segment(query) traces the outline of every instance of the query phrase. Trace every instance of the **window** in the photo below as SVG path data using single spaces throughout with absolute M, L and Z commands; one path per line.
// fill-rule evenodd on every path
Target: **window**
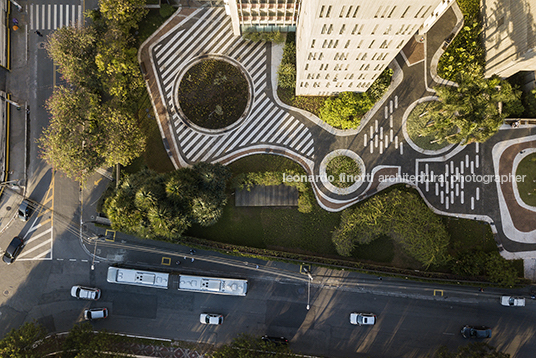
M 353 83 L 354 82 L 350 82 L 348 86 L 350 89 L 352 87 Z
M 419 10 L 415 15 L 414 18 L 417 18 L 420 12 L 424 10 L 425 6 L 422 6 Z
M 330 40 L 328 46 L 328 48 L 332 48 L 333 42 L 333 40 Z
M 401 16 L 401 18 L 404 18 L 408 11 L 409 11 L 410 7 L 411 6 L 408 6 Z
M 326 70 L 328 70 L 328 65 L 330 64 L 326 64 L 324 70 L 328 71 Z
M 328 25 L 324 24 L 321 31 L 321 34 L 325 34 L 326 32 L 327 26 Z
M 329 80 L 330 74 L 329 76 L 329 72 L 328 75 L 327 73 L 325 79 L 328 80 Z
M 401 28 L 394 34 L 397 35 L 403 32 L 404 26 L 405 25 L 401 25 Z
M 372 62 L 375 58 L 376 58 L 377 54 L 376 52 L 371 59 Z
M 334 59 L 336 62 L 339 58 L 339 53 L 336 53 L 335 57 L 334 58 Z M 337 69 L 337 66 L 336 67 Z
M 345 6 L 342 6 L 339 16 L 341 18 L 343 17 L 345 9 Z
M 319 60 L 322 60 L 323 58 L 323 53 L 321 52 L 319 56 Z M 315 59 L 316 61 L 316 57 L 315 55 Z
M 380 12 L 381 12 L 382 6 L 379 6 L 379 7 L 375 15 L 374 14 L 374 18 L 377 18 L 378 17 Z
M 329 5 L 327 10 L 326 17 L 327 18 L 331 17 L 330 16 L 331 11 L 332 7 L 333 6 Z
M 503 25 L 504 25 L 505 19 L 504 15 L 503 17 L 501 17 L 498 21 L 497 26 L 499 27 Z
M 393 6 L 392 10 L 389 12 L 388 17 L 388 18 L 392 18 L 391 17 L 393 14 L 396 8 L 396 6 Z
M 367 71 L 369 69 L 370 65 L 371 64 L 367 64 L 364 70 Z
M 339 65 L 337 65 L 339 64 L 335 65 L 334 71 L 338 71 L 339 69 Z
M 354 76 L 353 72 L 352 75 L 351 73 L 349 79 L 352 80 Z
M 352 16 L 354 18 L 356 18 L 356 16 L 360 7 L 361 6 L 356 6 L 356 8 Z
M 386 6 L 381 16 L 381 18 L 384 18 L 389 8 L 390 7 Z
M 307 72 L 309 64 L 307 63 L 305 66 L 305 69 Z
M 327 44 L 327 40 L 324 40 L 322 47 L 323 48 L 325 48 Z
M 337 48 L 339 40 L 336 40 L 334 46 L 334 48 Z
M 361 40 L 358 45 L 357 48 L 359 49 L 361 46 L 363 42 L 363 40 Z
M 367 53 L 364 53 L 361 59 L 363 62 L 367 57 Z
M 321 64 L 320 67 L 320 71 L 324 70 L 323 69 L 323 66 L 325 65 Z
M 363 29 L 364 25 L 361 25 L 361 26 L 358 32 L 358 36 L 359 34 L 360 36 Z
M 421 18 L 424 18 L 428 12 L 429 12 L 432 7 L 430 6 L 429 6 L 422 15 Z
M 341 35 L 345 32 L 346 26 L 344 23 L 341 27 L 339 34 L 341 34 Z
M 348 71 L 349 65 L 348 63 L 345 68 L 345 71 Z
M 384 33 L 382 34 L 387 35 L 390 33 L 392 29 L 392 25 L 389 25 L 386 29 Z
M 373 35 L 374 35 L 379 25 L 377 23 L 371 33 Z
M 401 47 L 403 45 L 404 41 L 405 40 L 402 40 L 397 47 L 397 49 Z
M 331 23 L 327 32 L 327 34 L 331 34 L 331 33 L 333 29 L 333 25 Z
M 382 44 L 381 43 L 380 48 L 384 49 L 387 48 L 387 40 L 384 40 Z
M 375 41 L 376 40 L 372 40 L 372 41 L 369 46 L 369 48 L 372 48 L 373 45 Z
M 315 48 L 314 47 L 316 41 L 317 40 L 313 39 L 311 44 L 311 48 Z
M 348 40 L 345 45 L 344 48 L 348 48 L 350 44 L 350 40 Z
M 320 74 L 317 74 L 316 79 L 319 79 L 320 78 Z
M 325 6 L 323 5 L 322 4 L 319 16 L 321 18 L 323 17 L 324 9 L 325 11 Z
M 308 55 L 308 60 L 312 60 L 313 56 L 312 52 L 311 54 L 310 52 Z
M 349 6 L 349 8 L 346 15 L 346 18 L 349 18 L 352 10 L 353 6 Z
M 354 34 L 356 33 L 358 28 L 358 24 L 356 24 L 353 29 L 351 33 L 352 35 L 356 35 Z

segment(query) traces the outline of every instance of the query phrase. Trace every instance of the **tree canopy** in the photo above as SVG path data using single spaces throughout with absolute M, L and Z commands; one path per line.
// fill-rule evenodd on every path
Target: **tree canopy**
M 31 351 L 35 342 L 43 339 L 46 335 L 46 331 L 43 326 L 33 323 L 29 323 L 27 322 L 18 328 L 10 330 L 0 342 L 0 357 L 21 358 L 36 358 L 40 355 Z
M 441 265 L 448 261 L 447 249 L 449 242 L 449 236 L 440 218 L 431 211 L 416 193 L 394 189 L 386 193 L 380 193 L 370 198 L 365 202 L 343 211 L 340 224 L 333 234 L 333 240 L 338 254 L 349 257 L 357 244 L 366 244 L 371 242 L 382 235 L 387 235 L 402 245 L 406 252 L 427 267 L 431 265 Z
M 62 171 L 71 178 L 82 182 L 100 166 L 118 164 L 127 165 L 142 153 L 145 147 L 145 134 L 142 132 L 137 113 L 137 102 L 144 92 L 144 84 L 137 60 L 137 51 L 134 40 L 130 32 L 147 13 L 143 6 L 146 0 L 100 0 L 100 9 L 89 12 L 92 22 L 81 26 L 67 26 L 57 30 L 49 36 L 46 46 L 48 54 L 56 64 L 66 84 L 57 86 L 45 105 L 53 118 L 39 140 L 39 145 L 44 159 L 53 167 Z
M 257 337 L 246 334 L 242 334 L 237 337 L 229 344 L 223 345 L 219 347 L 212 353 L 211 358 L 274 358 L 297 357 L 287 345 L 279 345 L 266 341 L 266 342 Z
M 189 168 L 183 168 L 170 173 L 160 174 L 148 169 L 124 177 L 118 188 L 105 200 L 104 211 L 112 223 L 113 229 L 132 233 L 145 238 L 164 238 L 170 240 L 175 239 L 194 223 L 204 226 L 212 225 L 220 218 L 227 200 L 225 192 L 226 183 L 230 177 L 230 172 L 228 168 L 220 164 L 212 164 L 201 162 Z
M 510 354 L 499 352 L 493 347 L 485 343 L 481 342 L 473 342 L 463 346 L 459 346 L 456 352 L 450 351 L 447 347 L 443 346 L 439 348 L 433 358 L 510 358 Z
M 474 66 L 471 70 L 460 72 L 456 75 L 457 86 L 444 86 L 435 88 L 439 100 L 430 106 L 424 117 L 429 124 L 422 129 L 422 135 L 431 135 L 440 143 L 444 142 L 469 144 L 473 142 L 484 142 L 496 133 L 503 122 L 509 115 L 515 115 L 523 112 L 523 107 L 520 100 L 521 92 L 512 88 L 508 82 L 496 76 L 487 79 L 483 78 L 482 71 L 479 67 Z

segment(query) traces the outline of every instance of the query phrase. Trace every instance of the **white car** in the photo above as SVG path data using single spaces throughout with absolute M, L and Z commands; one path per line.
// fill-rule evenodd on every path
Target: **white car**
M 200 316 L 200 323 L 204 324 L 213 325 L 221 325 L 223 322 L 223 315 L 219 314 L 215 314 L 203 313 Z
M 504 306 L 525 306 L 525 298 L 520 297 L 506 296 L 502 296 L 501 299 L 501 304 Z
M 371 313 L 360 313 L 354 312 L 350 314 L 350 323 L 354 325 L 374 325 L 376 321 L 377 316 L 375 314 Z
M 97 300 L 101 297 L 101 293 L 100 289 L 96 288 L 90 288 L 76 285 L 71 288 L 71 296 L 80 299 L 93 300 Z
M 87 320 L 95 320 L 104 319 L 108 317 L 108 312 L 107 308 L 96 308 L 92 309 L 88 309 L 84 310 L 84 319 Z

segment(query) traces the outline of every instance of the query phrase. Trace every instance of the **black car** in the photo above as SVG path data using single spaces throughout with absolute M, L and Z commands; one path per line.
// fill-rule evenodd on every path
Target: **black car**
M 23 200 L 18 210 L 18 218 L 22 221 L 27 221 L 31 213 L 29 202 L 25 200 Z
M 6 250 L 3 256 L 3 261 L 8 264 L 12 263 L 23 248 L 24 246 L 24 242 L 21 238 L 17 237 L 14 237 L 13 239 Z
M 464 338 L 475 338 L 480 339 L 487 338 L 491 338 L 491 330 L 489 327 L 483 326 L 474 326 L 464 325 L 466 326 L 462 327 L 461 333 Z
M 265 335 L 260 338 L 265 342 L 269 342 L 276 345 L 287 345 L 289 340 L 284 337 L 280 337 L 270 336 Z

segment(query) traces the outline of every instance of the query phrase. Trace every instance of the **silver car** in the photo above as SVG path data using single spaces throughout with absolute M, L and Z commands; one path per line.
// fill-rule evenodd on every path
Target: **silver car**
M 371 313 L 360 313 L 354 312 L 350 314 L 350 323 L 354 325 L 374 325 L 376 321 L 377 316 L 375 314 Z
M 101 293 L 100 289 L 96 288 L 83 287 L 83 286 L 76 285 L 71 288 L 71 296 L 75 298 L 81 299 L 92 300 L 97 300 L 101 297 Z
M 108 317 L 108 312 L 107 308 L 96 308 L 92 309 L 88 309 L 84 310 L 84 319 L 87 320 L 94 320 L 103 319 Z
M 204 324 L 213 325 L 221 325 L 223 322 L 223 315 L 219 314 L 215 314 L 203 313 L 200 316 L 200 323 Z

